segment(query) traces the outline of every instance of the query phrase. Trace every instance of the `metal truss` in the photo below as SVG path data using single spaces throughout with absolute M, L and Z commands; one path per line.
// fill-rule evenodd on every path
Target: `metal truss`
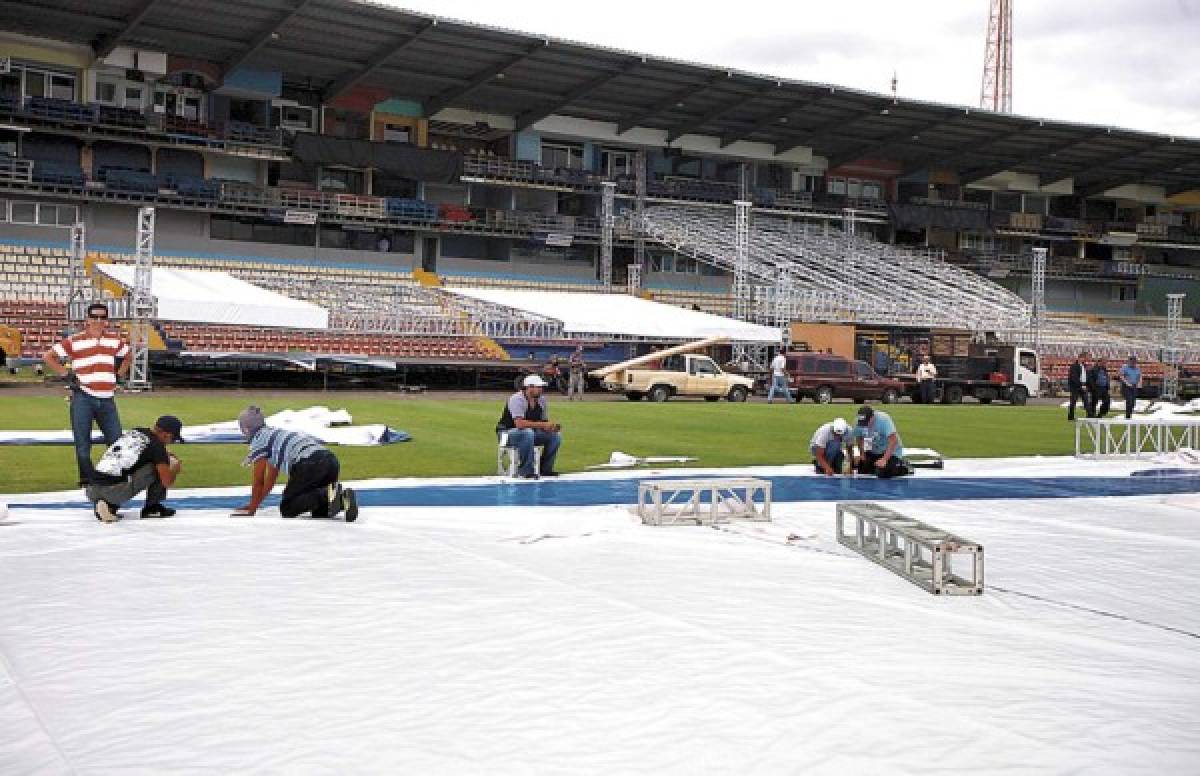
M 1075 431 L 1075 456 L 1080 457 L 1107 457 L 1130 458 L 1151 457 L 1182 450 L 1200 448 L 1200 418 L 1181 416 L 1175 417 L 1109 418 L 1077 419 Z
M 135 260 L 135 279 L 132 297 L 130 336 L 130 345 L 132 352 L 132 366 L 128 382 L 129 388 L 133 390 L 150 390 L 149 347 L 151 324 L 157 312 L 155 299 L 152 290 L 154 247 L 155 209 L 151 207 L 141 207 L 138 212 Z
M 606 291 L 611 291 L 613 283 L 613 252 L 614 208 L 616 183 L 607 181 L 602 184 L 601 213 L 600 281 Z

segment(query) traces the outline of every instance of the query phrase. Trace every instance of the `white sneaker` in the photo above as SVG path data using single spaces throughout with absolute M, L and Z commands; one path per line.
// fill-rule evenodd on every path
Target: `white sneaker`
M 99 500 L 95 506 L 95 514 L 102 522 L 109 523 L 116 522 L 116 517 L 110 505 L 105 500 Z

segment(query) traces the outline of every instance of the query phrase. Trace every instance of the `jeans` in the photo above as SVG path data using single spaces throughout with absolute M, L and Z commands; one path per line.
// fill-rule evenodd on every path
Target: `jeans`
M 70 417 L 80 481 L 89 482 L 95 474 L 90 454 L 92 442 L 92 427 L 93 421 L 99 426 L 107 445 L 115 443 L 122 433 L 120 420 L 115 402 L 112 398 L 97 398 L 80 390 L 73 390 L 70 402 Z
M 1110 392 L 1109 387 L 1106 386 L 1102 388 L 1097 387 L 1092 390 L 1093 404 L 1093 417 L 1106 418 L 1111 406 Z
M 127 479 L 109 484 L 92 483 L 87 486 L 86 493 L 88 500 L 94 504 L 102 500 L 117 508 L 136 497 L 141 492 L 146 491 L 145 505 L 149 506 L 163 503 L 168 492 L 160 481 L 155 463 L 146 463 L 131 472 Z
M 826 456 L 826 461 L 829 465 L 836 475 L 842 475 L 845 461 L 845 455 L 839 444 L 839 446 L 836 451 L 831 454 L 829 449 L 825 450 Z M 813 461 L 815 473 L 823 475 L 825 473 L 816 457 L 816 447 L 809 450 L 814 456 Z
M 773 375 L 769 389 L 767 399 L 768 403 L 772 402 L 777 390 L 782 393 L 789 403 L 793 402 L 793 398 L 788 387 L 786 375 Z
M 518 452 L 519 461 L 518 468 L 518 476 L 527 477 L 534 475 L 534 448 L 540 446 L 544 448 L 541 458 L 541 473 L 553 472 L 555 459 L 561 443 L 561 434 L 557 432 L 550 432 L 532 429 L 514 429 L 507 431 L 507 447 L 515 448 Z
M 577 394 L 581 401 L 585 390 L 585 377 L 584 372 L 571 370 L 569 379 L 568 400 L 572 400 Z
M 1126 385 L 1122 385 L 1122 393 L 1125 404 L 1125 415 L 1126 419 L 1131 419 L 1136 404 L 1137 396 L 1137 389 Z
M 292 465 L 289 471 L 288 481 L 283 492 L 279 509 L 282 517 L 293 518 L 303 514 L 310 514 L 314 517 L 321 518 L 328 517 L 329 510 L 328 487 L 338 482 L 340 471 L 339 461 L 333 453 L 327 450 L 320 450 Z

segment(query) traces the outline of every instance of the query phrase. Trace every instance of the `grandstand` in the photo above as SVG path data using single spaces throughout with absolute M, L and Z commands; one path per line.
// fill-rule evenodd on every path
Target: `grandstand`
M 780 327 L 793 320 L 968 330 L 983 338 L 1028 339 L 1031 247 L 1047 247 L 1045 355 L 1052 359 L 1084 346 L 1115 358 L 1133 352 L 1152 362 L 1162 349 L 1166 292 L 1186 292 L 1185 319 L 1200 313 L 1200 140 L 999 114 L 665 60 L 343 0 L 314 0 L 285 9 L 221 0 L 200 0 L 182 7 L 152 0 L 114 0 L 92 7 L 64 0 L 39 0 L 36 13 L 14 14 L 0 41 L 0 291 L 5 319 L 26 333 L 26 357 L 62 331 L 68 282 L 68 227 L 84 223 L 92 262 L 126 264 L 133 253 L 133 210 L 147 204 L 157 209 L 157 265 L 219 272 L 330 310 L 332 333 L 227 327 L 205 334 L 166 321 L 165 339 L 204 349 L 289 349 L 501 360 L 505 343 L 566 341 L 556 322 L 451 292 L 475 288 L 576 292 L 625 291 L 670 304 Z M 735 201 L 750 202 L 749 300 L 734 299 Z M 1197 332 L 1183 327 L 1185 360 L 1200 361 Z M 624 217 L 604 221 L 606 189 Z

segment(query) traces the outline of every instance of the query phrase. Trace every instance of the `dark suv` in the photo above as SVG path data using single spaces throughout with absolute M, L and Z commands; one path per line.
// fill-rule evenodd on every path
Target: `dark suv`
M 827 403 L 836 398 L 851 398 L 858 402 L 869 400 L 893 403 L 903 394 L 903 385 L 899 381 L 879 376 L 867 363 L 830 354 L 812 353 L 792 353 L 787 355 L 787 367 L 790 386 L 799 398 L 809 397 L 819 403 Z

